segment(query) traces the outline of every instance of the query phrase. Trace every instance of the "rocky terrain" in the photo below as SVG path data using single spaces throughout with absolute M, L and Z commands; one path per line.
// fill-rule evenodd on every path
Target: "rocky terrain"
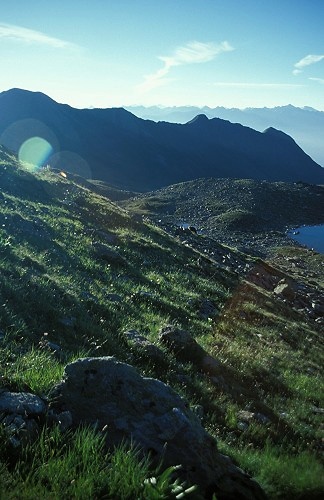
M 314 225 L 323 223 L 324 203 L 324 187 L 306 184 L 301 182 L 293 183 L 258 181 L 247 179 L 215 179 L 211 178 L 182 183 L 149 193 L 135 196 L 121 202 L 122 206 L 134 212 L 148 216 L 174 234 L 181 234 L 181 228 L 194 227 L 199 234 L 208 236 L 217 241 L 237 248 L 244 252 L 264 256 L 273 247 L 280 245 L 289 245 L 294 244 L 287 236 L 287 230 L 306 224 Z

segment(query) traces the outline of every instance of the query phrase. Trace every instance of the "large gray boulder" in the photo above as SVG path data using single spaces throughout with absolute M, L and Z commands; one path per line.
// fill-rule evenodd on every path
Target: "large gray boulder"
M 158 464 L 162 459 L 164 467 L 181 464 L 182 479 L 187 480 L 189 484 L 198 484 L 205 498 L 211 498 L 214 491 L 219 499 L 265 499 L 262 489 L 242 471 L 233 465 L 229 458 L 218 453 L 216 442 L 203 428 L 198 417 L 190 410 L 187 403 L 167 385 L 156 379 L 142 377 L 133 366 L 119 362 L 113 357 L 80 359 L 66 366 L 63 381 L 54 389 L 53 396 L 57 410 L 70 411 L 75 425 L 82 423 L 96 424 L 99 429 L 105 429 L 107 433 L 107 444 L 111 446 L 116 445 L 123 440 L 131 440 L 139 445 L 155 459 Z

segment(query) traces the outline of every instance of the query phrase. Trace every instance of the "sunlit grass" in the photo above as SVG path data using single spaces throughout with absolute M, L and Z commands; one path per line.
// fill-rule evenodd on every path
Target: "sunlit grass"
M 65 364 L 82 355 L 113 355 L 122 361 L 132 362 L 144 375 L 160 378 L 171 385 L 193 405 L 202 406 L 204 425 L 221 440 L 240 465 L 251 471 L 274 498 L 282 494 L 289 497 L 319 487 L 311 471 L 318 473 L 317 449 L 320 438 L 320 416 L 314 409 L 323 407 L 319 334 L 312 323 L 305 320 L 288 305 L 277 302 L 269 291 L 240 281 L 234 273 L 224 271 L 201 254 L 183 245 L 150 223 L 134 222 L 131 216 L 104 198 L 47 170 L 34 176 L 16 169 L 14 176 L 2 178 L 3 197 L 1 201 L 0 254 L 1 275 L 0 286 L 0 385 L 13 390 L 27 390 L 43 396 L 61 379 Z M 60 498 L 90 498 L 129 488 L 134 499 L 156 483 L 145 482 L 146 478 L 159 476 L 156 471 L 148 471 L 147 464 L 136 451 L 122 448 L 107 457 L 97 437 L 92 439 L 88 431 L 67 438 L 48 431 L 28 452 L 36 456 L 31 468 L 23 456 L 14 476 L 3 461 L 0 465 L 3 491 L 0 498 L 34 498 L 38 496 Z M 192 363 L 181 363 L 164 348 L 164 363 L 147 361 L 135 348 L 132 352 L 122 332 L 133 328 L 159 346 L 158 335 L 162 327 L 170 323 L 189 331 L 201 346 L 221 363 L 220 373 L 213 377 L 208 376 Z M 124 264 L 114 264 L 98 258 L 93 251 L 92 242 L 100 239 L 106 230 L 117 238 L 110 246 L 123 256 Z M 240 410 L 260 411 L 270 418 L 269 426 L 253 422 L 243 431 L 238 427 Z M 205 298 L 215 304 L 215 317 L 201 317 L 198 303 Z M 61 346 L 58 354 L 40 350 L 39 343 L 46 332 L 48 340 Z M 90 446 L 107 462 L 98 465 Z M 322 264 L 316 255 L 313 262 L 307 254 L 314 271 Z M 55 442 L 53 457 L 45 457 L 50 443 Z M 75 478 L 77 468 L 83 469 L 83 480 Z M 87 461 L 84 452 L 93 458 L 93 470 Z M 300 458 L 292 452 L 293 448 L 300 450 Z M 82 457 L 82 464 L 75 462 L 76 456 Z M 111 293 L 119 296 L 117 300 L 111 300 Z M 53 474 L 53 489 L 48 490 Z M 170 477 L 166 474 L 168 486 L 170 492 Z M 196 262 L 204 259 L 203 267 Z M 81 435 L 84 444 L 77 443 Z

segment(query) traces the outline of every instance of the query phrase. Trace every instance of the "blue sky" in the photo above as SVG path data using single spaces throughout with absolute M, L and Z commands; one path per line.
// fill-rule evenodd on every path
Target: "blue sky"
M 0 92 L 15 87 L 44 92 L 56 100 L 77 107 L 110 107 L 136 104 L 174 106 L 182 105 L 240 107 L 270 107 L 291 104 L 302 107 L 309 106 L 324 111 L 324 0 L 68 0 L 9 0 L 0 7 L 0 57 L 1 65 Z

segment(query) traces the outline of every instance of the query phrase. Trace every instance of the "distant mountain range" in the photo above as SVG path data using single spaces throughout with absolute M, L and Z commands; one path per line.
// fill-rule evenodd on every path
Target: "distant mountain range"
M 162 120 L 174 123 L 185 123 L 191 120 L 199 114 L 203 113 L 209 118 L 217 117 L 223 119 L 250 127 L 256 130 L 261 131 L 271 126 L 283 131 L 293 137 L 300 147 L 318 163 L 324 167 L 324 112 L 310 107 L 299 108 L 291 105 L 271 108 L 249 108 L 243 109 L 219 107 L 211 108 L 207 106 L 202 108 L 191 106 L 161 108 L 156 106 L 148 107 L 139 106 L 126 108 L 140 118 L 158 121 Z
M 217 118 L 209 119 L 202 113 L 186 124 L 178 124 L 143 120 L 122 108 L 100 109 L 76 109 L 64 104 L 59 104 L 44 94 L 17 89 L 0 93 L 0 143 L 17 153 L 30 138 L 39 137 L 46 140 L 51 146 L 45 154 L 42 150 L 42 163 L 90 178 L 102 180 L 121 188 L 139 191 L 148 191 L 179 182 L 205 177 L 249 178 L 276 181 L 324 183 L 324 170 L 316 163 L 286 134 L 271 127 L 262 133 L 247 127 Z M 28 145 L 37 150 L 37 141 Z

